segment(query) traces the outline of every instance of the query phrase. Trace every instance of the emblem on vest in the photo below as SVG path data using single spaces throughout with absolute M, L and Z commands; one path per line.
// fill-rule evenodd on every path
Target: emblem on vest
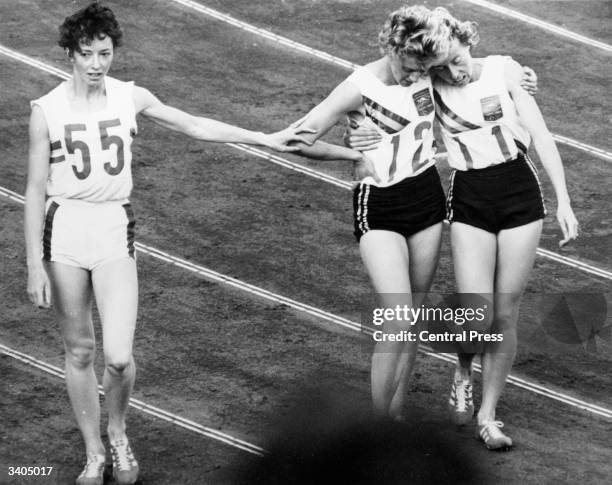
M 485 97 L 480 100 L 482 112 L 485 121 L 495 121 L 503 117 L 503 113 L 500 99 L 498 95 L 493 95 L 495 96 Z
M 413 94 L 413 99 L 419 116 L 425 116 L 431 113 L 434 109 L 433 101 L 430 92 L 431 91 L 427 88 Z

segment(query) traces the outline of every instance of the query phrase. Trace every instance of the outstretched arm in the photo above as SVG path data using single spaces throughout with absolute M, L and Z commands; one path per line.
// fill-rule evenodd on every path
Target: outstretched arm
M 305 131 L 301 128 L 297 129 L 291 127 L 275 133 L 269 134 L 249 130 L 208 118 L 195 116 L 176 108 L 164 104 L 147 89 L 136 86 L 134 90 L 134 100 L 136 108 L 136 112 L 164 127 L 184 134 L 196 139 L 212 142 L 229 142 L 262 145 L 278 151 L 298 151 L 297 147 L 288 146 L 288 142 L 298 142 L 309 143 L 306 139 L 297 134 Z
M 578 229 L 578 223 L 572 210 L 568 193 L 563 165 L 557 148 L 534 98 L 521 88 L 520 82 L 523 72 L 521 66 L 513 60 L 508 60 L 505 67 L 506 86 L 514 102 L 521 119 L 533 139 L 534 146 L 553 185 L 557 201 L 557 218 L 563 233 L 563 239 L 560 243 L 561 246 L 576 238 Z

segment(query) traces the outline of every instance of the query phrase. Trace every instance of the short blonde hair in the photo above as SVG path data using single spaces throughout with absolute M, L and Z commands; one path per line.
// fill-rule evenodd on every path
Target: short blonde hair
M 448 12 L 444 7 L 439 7 L 433 10 L 432 15 L 433 21 L 443 25 L 450 30 L 450 39 L 456 38 L 463 44 L 469 46 L 475 46 L 480 40 L 477 30 L 477 23 L 472 21 L 461 21 Z
M 378 40 L 381 53 L 386 54 L 393 53 L 397 55 L 405 55 L 414 56 L 422 62 L 447 52 L 451 39 L 456 38 L 464 44 L 471 46 L 476 45 L 479 40 L 475 22 L 462 22 L 451 15 L 445 8 L 439 7 L 431 10 L 423 6 L 404 6 L 391 13 L 386 20 L 378 36 Z
M 390 54 L 414 56 L 421 61 L 435 57 L 447 49 L 450 37 L 450 31 L 447 23 L 438 21 L 434 16 L 434 12 L 423 6 L 404 6 L 393 12 L 388 16 L 378 37 L 379 46 L 382 54 Z

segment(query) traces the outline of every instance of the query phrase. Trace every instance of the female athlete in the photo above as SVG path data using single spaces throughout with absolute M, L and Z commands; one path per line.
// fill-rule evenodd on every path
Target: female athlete
M 132 188 L 131 161 L 131 142 L 137 130 L 136 115 L 140 114 L 165 127 L 203 141 L 234 142 L 263 145 L 281 151 L 296 150 L 285 145 L 290 141 L 303 140 L 291 129 L 269 135 L 246 130 L 210 119 L 194 116 L 164 104 L 146 89 L 108 76 L 116 48 L 121 44 L 122 33 L 113 12 L 106 7 L 94 3 L 66 18 L 60 28 L 59 45 L 65 49 L 72 67 L 72 78 L 32 103 L 25 213 L 25 231 L 28 271 L 28 293 L 31 301 L 40 307 L 53 306 L 61 329 L 66 353 L 66 378 L 69 397 L 85 443 L 87 462 L 76 483 L 83 485 L 103 484 L 105 452 L 100 433 L 100 407 L 93 365 L 95 348 L 92 309 L 94 297 L 101 317 L 105 363 L 103 383 L 109 416 L 108 435 L 115 479 L 120 484 L 135 483 L 139 469 L 126 436 L 126 411 L 134 382 L 135 370 L 132 347 L 136 321 L 138 294 L 136 265 L 134 253 L 134 216 L 128 199 Z

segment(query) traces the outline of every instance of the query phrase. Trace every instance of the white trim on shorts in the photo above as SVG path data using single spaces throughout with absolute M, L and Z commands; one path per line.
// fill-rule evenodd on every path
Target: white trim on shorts
M 367 219 L 368 209 L 367 205 L 370 191 L 370 185 L 362 183 L 360 186 L 358 197 L 357 219 L 359 222 L 359 227 L 363 235 L 370 230 L 369 225 Z M 366 189 L 364 192 L 364 186 Z
M 452 222 L 453 216 L 452 202 L 454 185 L 454 181 L 457 170 L 456 169 L 452 171 L 450 176 L 448 193 L 446 200 L 446 218 L 449 223 Z
M 548 211 L 547 210 L 543 194 L 542 186 L 539 178 L 537 169 L 535 165 L 528 155 L 525 152 L 524 157 L 535 178 L 537 182 L 541 200 L 544 213 L 544 216 L 546 216 Z

